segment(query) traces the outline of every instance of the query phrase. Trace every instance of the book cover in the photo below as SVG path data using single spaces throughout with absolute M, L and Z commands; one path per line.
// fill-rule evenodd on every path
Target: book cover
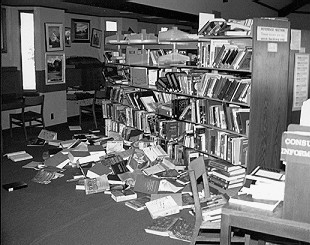
M 44 146 L 46 142 L 44 139 L 36 138 L 32 139 L 34 140 L 30 140 L 27 144 L 27 146 Z
M 156 194 L 151 194 L 151 201 L 161 198 L 168 196 L 171 196 L 176 203 L 177 203 L 180 208 L 182 208 L 183 204 L 182 197 L 182 193 L 158 193 Z
M 145 231 L 148 233 L 161 236 L 169 236 L 169 230 L 178 219 L 177 217 L 173 217 L 169 216 L 167 217 L 161 217 L 157 219 L 153 220 L 152 224 L 151 224 L 145 228 Z
M 184 217 L 180 217 L 170 228 L 169 237 L 189 242 L 192 238 L 194 229 L 194 221 L 185 219 Z
M 44 161 L 44 165 L 47 166 L 55 167 L 59 168 L 63 168 L 64 166 L 70 162 L 68 155 L 65 155 L 60 152 L 58 152 L 53 156 L 49 158 L 48 158 Z
M 7 157 L 11 160 L 15 162 L 17 162 L 31 159 L 34 157 L 28 153 L 24 151 L 21 152 L 19 152 L 11 153 L 7 154 Z
M 160 179 L 152 176 L 147 176 L 143 174 L 138 174 L 136 178 L 134 189 L 135 192 L 139 192 L 147 194 L 154 194 L 158 193 L 158 191 L 160 183 Z
M 153 200 L 152 200 L 146 203 L 146 206 L 152 218 L 155 219 L 161 217 L 167 216 L 181 212 L 180 211 L 180 209 L 178 205 L 171 196 L 166 196 L 161 198 Z
M 91 178 L 95 178 L 105 174 L 107 175 L 107 174 L 111 173 L 111 169 L 108 167 L 104 165 L 99 162 L 98 162 L 89 169 L 88 170 L 86 174 L 87 177 Z
M 277 206 L 283 201 L 281 200 L 274 200 L 258 199 L 254 199 L 251 194 L 239 194 L 235 196 L 233 196 L 229 199 L 229 203 L 244 205 L 250 207 L 256 208 L 268 211 L 274 211 Z
M 141 196 L 143 197 L 139 197 L 136 199 L 130 200 L 125 202 L 125 205 L 137 211 L 140 211 L 146 209 L 146 207 L 145 203 L 151 201 L 150 196 Z
M 109 189 L 110 187 L 107 176 L 105 175 L 103 175 L 98 177 L 90 179 L 85 179 L 84 181 L 85 191 L 86 195 L 91 194 L 102 192 L 103 192 Z
M 136 193 L 131 189 L 127 189 L 121 190 L 113 189 L 115 190 L 111 190 L 111 195 L 112 199 L 116 201 L 117 202 L 127 201 L 129 200 L 136 199 L 137 197 L 137 193 Z
M 230 171 L 235 170 L 240 168 L 240 166 L 239 165 L 235 165 L 229 162 L 222 159 L 210 159 L 208 163 L 209 166 L 212 167 L 219 169 L 221 169 L 225 171 Z

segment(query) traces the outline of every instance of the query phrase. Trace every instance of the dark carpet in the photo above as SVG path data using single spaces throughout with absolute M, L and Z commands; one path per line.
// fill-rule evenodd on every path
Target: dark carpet
M 29 184 L 27 188 L 9 192 L 1 188 L 1 244 L 5 245 L 14 244 L 26 245 L 31 244 L 79 244 L 110 245 L 131 244 L 143 245 L 188 244 L 181 241 L 155 235 L 147 234 L 144 229 L 152 220 L 147 210 L 138 212 L 127 207 L 122 203 L 116 203 L 109 195 L 101 193 L 86 195 L 84 191 L 75 190 L 75 183 L 67 183 L 66 180 L 71 178 L 78 170 L 67 166 L 62 178 L 57 179 L 46 185 L 39 184 L 32 181 L 37 171 L 30 169 L 25 169 L 21 167 L 32 160 L 14 162 L 2 156 L 1 171 L 1 185 L 17 181 L 23 181 Z M 21 128 L 14 128 L 12 140 L 7 130 L 3 132 L 3 153 L 25 150 L 33 156 L 33 161 L 42 161 L 42 153 L 52 146 L 28 147 Z M 70 139 L 76 131 L 69 131 L 68 125 L 77 125 L 77 119 L 72 119 L 65 124 L 47 128 L 58 133 L 58 139 Z M 82 125 L 83 133 L 95 127 L 92 120 L 84 120 Z M 29 138 L 37 136 L 41 129 L 33 129 L 29 132 Z M 99 128 L 103 131 L 103 123 L 99 123 Z

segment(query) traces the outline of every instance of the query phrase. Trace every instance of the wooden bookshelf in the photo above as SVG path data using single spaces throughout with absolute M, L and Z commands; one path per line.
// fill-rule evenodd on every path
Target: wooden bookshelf
M 187 70 L 239 76 L 245 78 L 251 78 L 250 119 L 248 137 L 247 172 L 251 172 L 255 167 L 259 165 L 263 167 L 281 168 L 280 156 L 281 144 L 281 137 L 287 126 L 288 94 L 288 78 L 289 56 L 290 34 L 290 23 L 287 21 L 271 19 L 262 19 L 256 18 L 253 23 L 252 36 L 248 37 L 224 36 L 226 37 L 210 36 L 202 38 L 197 41 L 200 47 L 214 39 L 217 40 L 225 39 L 240 43 L 244 42 L 244 46 L 250 46 L 252 50 L 251 70 L 236 70 L 225 68 L 216 68 L 198 65 L 200 66 L 170 65 L 166 66 L 167 69 L 172 69 Z M 228 104 L 236 105 L 249 108 L 249 105 L 212 98 L 201 98 L 195 95 L 181 93 L 172 91 L 173 96 L 186 96 L 194 100 L 203 99 L 213 103 Z M 165 69 L 165 66 L 133 65 L 145 67 L 149 69 Z M 226 132 L 231 131 L 208 125 L 203 126 Z M 141 87 L 141 89 L 152 89 L 152 87 Z M 240 136 L 242 135 L 235 132 L 230 132 Z M 132 86 L 138 90 L 140 86 Z M 155 88 L 154 91 L 160 91 Z

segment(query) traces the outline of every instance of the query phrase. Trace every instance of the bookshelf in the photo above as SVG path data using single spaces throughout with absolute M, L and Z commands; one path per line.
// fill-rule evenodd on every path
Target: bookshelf
M 287 124 L 288 78 L 290 34 L 290 23 L 287 21 L 272 19 L 257 19 L 253 20 L 252 32 L 252 36 L 227 36 L 223 37 L 215 36 L 206 36 L 195 41 L 191 40 L 190 43 L 196 43 L 199 48 L 199 62 L 197 66 L 188 66 L 181 64 L 157 65 L 155 66 L 148 63 L 142 64 L 122 64 L 128 67 L 143 67 L 147 69 L 158 69 L 158 73 L 163 70 L 181 73 L 185 71 L 187 78 L 197 76 L 207 73 L 225 77 L 251 80 L 250 98 L 246 103 L 242 102 L 222 99 L 197 93 L 172 90 L 166 91 L 173 99 L 178 98 L 187 98 L 195 103 L 198 101 L 198 105 L 208 109 L 213 106 L 217 105 L 225 107 L 235 106 L 250 110 L 248 127 L 246 132 L 241 132 L 210 123 L 210 119 L 207 111 L 203 111 L 207 119 L 205 122 L 191 118 L 182 120 L 177 120 L 188 124 L 192 124 L 194 129 L 200 128 L 199 126 L 228 134 L 230 134 L 247 139 L 248 148 L 246 158 L 247 166 L 247 172 L 251 172 L 258 165 L 265 167 L 277 168 L 281 168 L 280 156 L 281 142 L 281 135 L 285 131 Z M 233 67 L 221 66 L 212 66 L 204 60 L 201 52 L 211 43 L 215 43 L 214 41 L 218 42 L 225 41 L 233 45 L 241 46 L 248 49 L 250 46 L 252 57 L 248 68 L 231 69 Z M 156 86 L 129 84 L 127 86 L 137 90 L 150 90 L 158 92 L 163 92 Z M 176 49 L 178 41 L 176 40 L 170 42 L 172 49 Z M 208 156 L 221 157 L 221 155 L 207 152 Z M 168 45 L 161 43 L 157 43 L 156 48 L 161 48 L 161 45 Z M 194 143 L 194 149 L 201 153 L 207 153 L 196 148 Z M 130 45 L 127 43 L 114 43 L 117 45 Z M 142 48 L 147 48 L 147 43 L 145 42 Z M 153 48 L 155 42 L 150 42 Z M 133 46 L 133 41 L 129 44 Z

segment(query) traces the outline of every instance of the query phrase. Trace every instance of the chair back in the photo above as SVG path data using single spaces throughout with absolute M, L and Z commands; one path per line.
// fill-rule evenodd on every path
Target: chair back
M 195 211 L 196 215 L 196 219 L 200 222 L 202 221 L 202 214 L 199 195 L 198 192 L 197 181 L 201 176 L 203 183 L 204 199 L 207 200 L 210 198 L 210 192 L 208 180 L 207 175 L 207 171 L 204 160 L 203 156 L 200 156 L 189 163 L 188 167 L 189 171 L 190 182 L 191 184 L 194 201 Z
M 26 107 L 34 106 L 38 106 L 37 105 L 41 106 L 41 113 L 43 113 L 44 97 L 44 95 L 39 95 L 37 96 L 24 96 L 23 99 L 23 109 L 22 107 L 23 111 Z

